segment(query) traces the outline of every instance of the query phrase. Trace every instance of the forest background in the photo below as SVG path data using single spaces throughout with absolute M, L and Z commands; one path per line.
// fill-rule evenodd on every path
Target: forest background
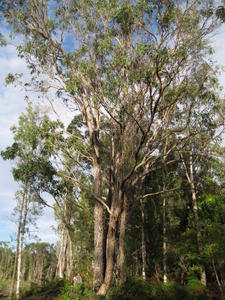
M 24 105 L 21 101 L 21 106 L 20 108 L 18 93 L 16 96 L 16 101 L 14 102 L 14 98 L 13 94 L 16 88 L 4 87 L 2 89 L 2 103 L 7 102 L 6 108 L 6 112 L 1 120 L 4 122 L 4 127 L 9 121 L 9 115 L 10 115 L 10 123 L 15 124 L 17 123 L 16 118 L 17 120 L 20 110 L 24 112 Z M 7 58 L 5 63 L 3 62 L 5 67 L 6 73 L 10 73 L 10 67 L 13 72 L 19 73 L 21 72 L 27 74 L 28 77 L 28 73 L 25 67 L 25 63 L 17 58 L 15 55 L 14 48 L 11 46 L 6 46 L 6 48 L 2 48 L 1 50 Z M 214 57 L 218 62 L 223 64 L 223 49 L 224 43 L 223 43 L 224 27 L 219 28 L 216 35 L 212 37 L 212 44 L 215 49 Z M 49 217 L 51 214 L 51 209 L 47 209 L 48 212 L 41 218 L 37 221 L 42 227 L 46 237 L 46 233 L 47 231 L 49 236 L 46 241 L 51 242 L 55 242 L 55 234 L 52 232 L 51 234 L 51 229 L 49 225 Z M 57 114 L 62 115 L 63 113 L 64 119 L 61 121 L 65 121 L 69 123 L 70 117 L 70 112 L 63 105 L 59 107 L 59 104 L 54 103 L 54 107 L 57 112 L 56 115 L 54 111 L 50 114 L 56 118 Z M 3 138 L 0 140 L 4 141 L 3 148 L 8 145 L 13 141 L 8 138 L 11 134 L 5 133 L 8 131 L 2 130 Z M 3 197 L 12 199 L 12 186 L 15 184 L 10 184 L 10 195 L 8 190 L 3 192 Z M 6 175 L 7 174 L 2 172 L 3 176 L 2 181 L 4 188 L 9 186 L 9 182 Z M 13 118 L 11 112 L 12 110 L 7 99 L 11 99 L 14 111 L 15 111 L 15 117 L 14 122 L 11 118 Z M 35 100 L 37 94 L 31 93 L 26 93 L 30 98 Z M 219 78 L 221 85 L 223 85 L 224 79 L 224 75 L 220 75 Z M 10 228 L 10 225 L 6 226 L 4 223 L 1 227 L 1 231 L 3 232 L 5 227 Z M 1 162 L 2 165 L 4 165 L 4 171 L 6 165 L 9 166 L 10 164 L 6 162 Z M 4 220 L 6 215 L 3 211 L 7 211 L 7 208 L 2 210 L 4 217 L 0 220 Z M 24 98 L 24 92 L 21 92 L 21 100 Z M 9 201 L 5 201 L 1 203 L 7 203 L 7 207 L 10 203 Z M 35 233 L 36 229 L 34 228 L 29 231 Z M 45 104 L 41 104 L 44 106 L 46 105 L 46 100 L 44 98 Z M 49 109 L 52 109 L 52 107 L 49 103 Z M 48 229 L 44 228 L 45 223 Z M 5 27 L 5 32 L 7 32 L 7 27 Z M 16 65 L 19 69 L 14 69 Z M 40 238 L 40 229 L 38 235 Z M 5 77 L 5 73 L 2 77 Z M 51 202 L 50 198 L 48 198 L 50 201 Z M 47 222 L 44 220 L 47 219 Z M 41 239 L 44 240 L 44 237 Z M 15 104 L 14 106 L 13 101 Z

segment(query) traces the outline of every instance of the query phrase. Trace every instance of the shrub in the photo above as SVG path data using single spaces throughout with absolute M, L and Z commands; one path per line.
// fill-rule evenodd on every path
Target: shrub
M 158 281 L 154 281 L 150 283 L 139 278 L 129 278 L 124 284 L 117 288 L 111 288 L 107 296 L 107 300 L 207 300 L 206 291 L 199 280 L 192 279 L 187 286 L 183 286 L 175 282 L 169 282 L 165 285 Z
M 53 280 L 45 283 L 42 285 L 38 285 L 37 283 L 31 282 L 29 288 L 25 288 L 21 289 L 20 294 L 21 297 L 24 298 L 22 297 L 34 296 L 42 294 L 42 295 L 47 294 L 45 295 L 52 294 L 58 294 L 64 284 L 64 281 L 60 279 L 57 278 Z
M 170 282 L 164 286 L 164 295 L 162 299 L 171 300 L 191 300 L 193 299 L 187 287 L 181 286 L 181 285 L 177 283 L 172 283 Z
M 72 283 L 67 282 L 61 291 L 60 295 L 58 299 L 61 300 L 92 300 L 97 299 L 91 287 L 86 285 L 82 283 L 75 287 L 71 284 Z
M 111 300 L 122 300 L 120 299 L 129 300 L 141 300 L 146 299 L 144 300 L 149 300 L 153 299 L 151 293 L 150 285 L 145 281 L 139 278 L 130 278 L 123 284 L 120 287 L 116 288 L 112 288 L 109 292 L 106 299 Z
M 200 280 L 195 278 L 193 278 L 189 280 L 187 286 L 192 296 L 192 299 L 201 300 L 203 300 L 208 299 L 206 289 L 202 284 Z

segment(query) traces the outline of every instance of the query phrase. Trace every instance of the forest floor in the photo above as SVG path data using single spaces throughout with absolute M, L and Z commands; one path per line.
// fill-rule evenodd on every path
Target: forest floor
M 57 293 L 53 291 L 50 293 L 51 292 L 47 293 L 43 293 L 39 295 L 35 295 L 22 298 L 21 300 L 57 300 L 58 298 L 58 293 Z
M 42 293 L 38 295 L 34 295 L 26 297 L 21 298 L 21 300 L 57 300 L 58 298 L 58 291 L 50 291 L 52 292 Z M 2 300 L 7 298 L 8 296 L 8 291 L 6 290 L 0 290 L 0 299 L 2 299 Z
M 34 285 L 33 287 L 28 288 L 30 285 L 22 283 L 23 289 L 22 293 L 21 300 L 57 300 L 59 296 L 63 282 L 61 281 L 54 281 L 49 284 L 47 284 L 43 286 Z M 9 282 L 5 281 L 0 281 L 0 300 L 7 299 L 7 298 L 9 294 Z
M 8 297 L 8 290 L 0 289 L 0 299 L 3 299 Z
M 6 299 L 8 297 L 9 291 L 9 281 L 3 280 L 1 280 L 0 283 L 0 299 Z
M 40 286 L 35 286 L 26 292 L 24 296 L 20 298 L 22 299 L 21 300 L 57 300 L 60 294 L 62 286 L 63 288 L 64 282 L 61 280 L 57 280 L 44 284 L 46 285 Z

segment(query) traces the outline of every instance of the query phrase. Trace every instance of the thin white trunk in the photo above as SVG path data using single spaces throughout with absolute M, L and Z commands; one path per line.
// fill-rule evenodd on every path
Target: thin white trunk
M 166 200 L 165 194 L 163 197 L 163 283 L 166 284 L 168 280 L 167 275 L 167 224 L 166 220 L 167 214 L 166 216 L 167 211 Z M 167 190 L 166 189 L 167 171 L 167 167 L 166 162 L 167 156 L 168 138 L 166 138 L 166 140 L 163 152 L 163 162 L 164 166 L 163 177 L 163 191 Z M 167 117 L 167 125 L 169 120 Z
M 142 276 L 145 281 L 146 279 L 146 246 L 145 239 L 144 224 L 145 220 L 144 207 L 144 203 L 142 199 L 141 201 L 141 216 L 142 220 L 141 227 L 141 246 L 142 262 Z
M 25 190 L 24 192 L 20 208 L 19 219 L 18 229 L 17 234 L 17 244 L 15 256 L 13 272 L 11 283 L 9 297 L 10 300 L 12 297 L 13 292 L 15 283 L 17 267 L 18 265 L 18 258 L 20 242 L 20 238 L 22 222 L 22 217 L 24 208 L 25 196 Z
M 200 228 L 199 221 L 198 209 L 196 193 L 195 188 L 194 176 L 193 167 L 193 160 L 192 149 L 191 149 L 189 154 L 190 172 L 189 180 L 191 188 L 192 195 L 193 209 L 194 214 L 195 224 L 197 235 L 197 240 L 199 252 L 200 256 L 202 253 L 203 249 L 202 245 Z M 206 274 L 205 269 L 203 265 L 201 265 L 201 271 L 200 269 L 201 277 L 201 282 L 205 287 L 207 282 L 206 278 Z
M 16 295 L 16 300 L 19 300 L 20 285 L 21 281 L 21 262 L 22 256 L 23 244 L 25 231 L 26 223 L 28 208 L 28 192 L 25 186 L 26 191 L 24 197 L 24 208 L 23 221 L 21 231 L 21 236 L 19 249 L 18 258 L 17 275 Z
M 16 293 L 16 299 L 19 299 L 20 283 L 20 279 L 21 271 L 20 272 L 21 266 L 21 256 L 22 250 L 20 246 L 20 248 L 18 258 L 18 263 L 17 261 L 18 266 L 17 273 L 17 278 Z
M 167 275 L 167 245 L 166 232 L 167 234 L 166 228 L 167 224 L 166 223 L 166 200 L 164 196 L 163 201 L 163 280 L 164 284 L 166 284 L 168 280 Z
M 180 155 L 184 167 L 187 179 L 190 185 L 192 197 L 192 202 L 194 217 L 196 232 L 197 242 L 199 254 L 201 255 L 203 250 L 201 238 L 201 235 L 199 221 L 198 209 L 196 193 L 194 177 L 194 173 L 193 158 L 192 148 L 190 148 L 189 155 L 189 171 L 187 165 L 184 160 L 182 153 L 180 151 Z M 201 269 L 200 272 L 201 279 L 201 283 L 205 286 L 207 285 L 207 281 L 205 269 L 203 265 L 200 266 Z

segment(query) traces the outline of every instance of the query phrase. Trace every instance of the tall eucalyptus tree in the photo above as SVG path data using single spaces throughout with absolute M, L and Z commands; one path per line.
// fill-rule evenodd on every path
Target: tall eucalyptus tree
M 125 222 L 121 219 L 126 209 L 126 193 L 141 182 L 151 170 L 159 157 L 158 147 L 168 136 L 162 129 L 168 120 L 174 120 L 185 107 L 179 104 L 188 92 L 192 67 L 198 67 L 198 61 L 208 55 L 207 37 L 220 22 L 222 11 L 218 12 L 215 7 L 218 1 L 157 1 L 153 0 L 135 1 L 124 0 L 84 1 L 40 1 L 36 0 L 26 1 L 14 0 L 6 1 L 2 0 L 0 5 L 2 13 L 15 32 L 24 36 L 23 42 L 18 47 L 19 55 L 25 59 L 31 71 L 31 81 L 26 86 L 31 85 L 42 92 L 56 86 L 58 96 L 71 101 L 82 117 L 82 131 L 88 130 L 86 142 L 92 167 L 95 203 L 94 212 L 94 284 L 99 295 L 105 295 L 109 287 L 113 275 L 115 250 L 117 246 L 117 235 L 124 232 Z M 186 127 L 178 127 L 171 121 L 169 136 L 184 131 Z M 104 222 L 104 207 L 109 215 L 108 222 Z M 123 243 L 119 243 L 119 253 L 123 253 Z M 120 260 L 120 269 L 124 263 Z M 15 79 L 11 74 L 9 80 Z M 107 231 L 107 239 L 103 236 Z M 48 80 L 43 80 L 47 76 Z

